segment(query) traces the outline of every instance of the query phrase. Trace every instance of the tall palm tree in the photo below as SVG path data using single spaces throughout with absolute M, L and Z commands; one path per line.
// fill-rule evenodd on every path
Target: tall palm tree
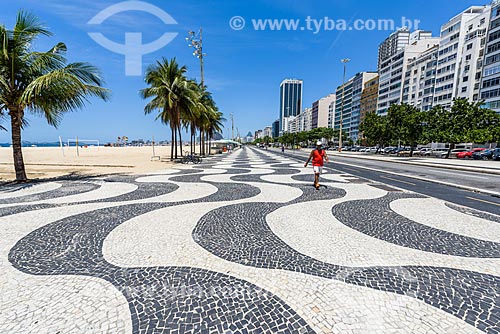
M 182 123 L 182 114 L 187 110 L 192 107 L 196 98 L 196 92 L 191 81 L 187 80 L 185 76 L 187 69 L 185 66 L 180 67 L 175 58 L 168 60 L 162 57 L 162 60 L 149 67 L 146 73 L 146 83 L 150 86 L 140 91 L 141 96 L 145 99 L 152 98 L 152 100 L 146 105 L 144 110 L 146 114 L 158 111 L 157 119 L 161 120 L 163 124 L 170 125 L 172 139 L 171 152 L 171 160 L 178 158 L 177 143 L 177 135 L 180 131 Z
M 221 132 L 224 126 L 223 125 L 224 120 L 225 122 L 225 118 L 223 118 L 223 113 L 219 111 L 217 107 L 215 107 L 215 109 L 211 111 L 208 115 L 207 137 L 209 142 L 208 145 L 208 151 L 210 155 L 211 140 L 215 135 L 216 132 Z
M 57 127 L 64 113 L 76 109 L 80 109 L 88 102 L 90 97 L 97 97 L 107 101 L 110 92 L 100 86 L 104 83 L 98 69 L 87 63 L 74 63 L 68 64 L 65 55 L 67 49 L 65 44 L 59 43 L 46 52 L 36 52 L 32 50 L 33 42 L 40 36 L 52 36 L 51 32 L 42 25 L 37 17 L 24 11 L 19 11 L 14 29 L 10 30 L 0 25 L 0 109 L 5 111 L 10 117 L 14 164 L 17 182 L 23 182 L 27 181 L 21 145 L 21 128 L 26 124 L 25 111 L 44 116 L 50 125 Z

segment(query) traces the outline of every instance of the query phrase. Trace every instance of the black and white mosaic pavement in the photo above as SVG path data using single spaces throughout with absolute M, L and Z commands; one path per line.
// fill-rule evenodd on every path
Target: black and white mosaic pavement
M 333 170 L 321 181 L 324 186 L 319 191 L 312 187 L 312 171 L 301 167 L 301 163 L 264 150 L 248 148 L 207 160 L 203 164 L 142 176 L 117 176 L 97 180 L 75 181 L 52 181 L 58 184 L 36 189 L 5 189 L 0 192 L 0 259 L 6 288 L 0 301 L 0 333 L 97 332 L 170 333 L 477 333 L 500 333 L 500 249 L 497 241 L 452 232 L 454 221 L 444 221 L 440 228 L 415 221 L 393 210 L 390 204 L 399 200 L 424 198 L 419 194 L 387 191 L 364 182 L 353 182 Z M 498 218 L 446 204 L 459 215 L 480 220 L 483 227 L 498 223 Z M 79 282 L 89 282 L 74 292 L 56 293 Z M 70 302 L 84 296 L 89 307 L 72 311 L 79 304 Z M 117 304 L 129 311 L 112 316 Z M 89 288 L 101 281 L 101 289 Z M 315 234 L 321 226 L 323 235 Z M 48 320 L 52 327 L 43 327 Z

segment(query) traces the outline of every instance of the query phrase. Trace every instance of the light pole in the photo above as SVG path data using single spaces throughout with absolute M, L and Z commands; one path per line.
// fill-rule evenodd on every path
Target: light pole
M 197 35 L 194 31 L 189 31 L 188 33 L 188 37 L 186 37 L 186 41 L 190 42 L 189 43 L 189 47 L 191 47 L 195 49 L 194 53 L 193 51 L 193 56 L 196 56 L 200 61 L 201 78 L 201 82 L 202 88 L 204 85 L 204 58 L 206 55 L 203 51 L 203 41 L 202 28 L 201 26 Z
M 341 102 L 342 104 L 340 117 L 339 138 L 339 146 L 338 151 L 342 153 L 342 144 L 343 146 L 342 140 L 343 122 L 344 102 L 345 83 L 346 75 L 346 66 L 349 61 L 350 63 L 350 58 L 345 58 L 340 61 L 344 64 L 343 76 L 342 97 Z
M 188 37 L 186 37 L 186 41 L 190 42 L 188 46 L 194 48 L 193 56 L 196 56 L 200 61 L 201 87 L 204 88 L 204 57 L 206 55 L 203 51 L 203 40 L 202 29 L 201 25 L 198 34 L 193 31 L 188 31 Z M 200 154 L 204 156 L 205 146 L 204 138 L 205 136 L 204 131 L 200 130 Z M 194 137 L 194 144 L 196 147 L 196 134 Z

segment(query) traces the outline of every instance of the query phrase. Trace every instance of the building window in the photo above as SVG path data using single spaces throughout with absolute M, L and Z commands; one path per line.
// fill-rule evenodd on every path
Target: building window
M 470 70 L 470 65 L 466 65 L 464 68 L 465 73 L 466 72 Z
M 462 87 L 461 92 L 464 93 L 467 91 L 467 87 L 465 86 L 466 87 Z
M 471 55 L 467 55 L 466 58 L 467 62 L 469 60 L 471 60 Z
M 463 77 L 463 82 L 467 82 L 469 78 L 470 77 L 467 76 Z
M 468 50 L 472 49 L 473 45 L 471 42 L 470 44 L 468 44 L 466 49 Z

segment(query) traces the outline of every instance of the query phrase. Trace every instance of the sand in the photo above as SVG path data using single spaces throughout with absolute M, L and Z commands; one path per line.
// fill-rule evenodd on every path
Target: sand
M 152 159 L 152 147 L 96 147 L 80 148 L 78 157 L 75 147 L 66 148 L 64 157 L 60 148 L 56 147 L 45 148 L 41 147 L 29 147 L 23 148 L 23 154 L 28 179 L 49 179 L 64 176 L 96 176 L 118 174 L 142 174 L 172 167 L 176 163 L 170 162 L 170 146 L 165 146 L 155 147 L 155 152 L 161 159 Z M 13 165 L 12 148 L 0 148 L 0 181 L 4 182 L 16 179 Z M 189 145 L 182 149 L 189 150 Z

